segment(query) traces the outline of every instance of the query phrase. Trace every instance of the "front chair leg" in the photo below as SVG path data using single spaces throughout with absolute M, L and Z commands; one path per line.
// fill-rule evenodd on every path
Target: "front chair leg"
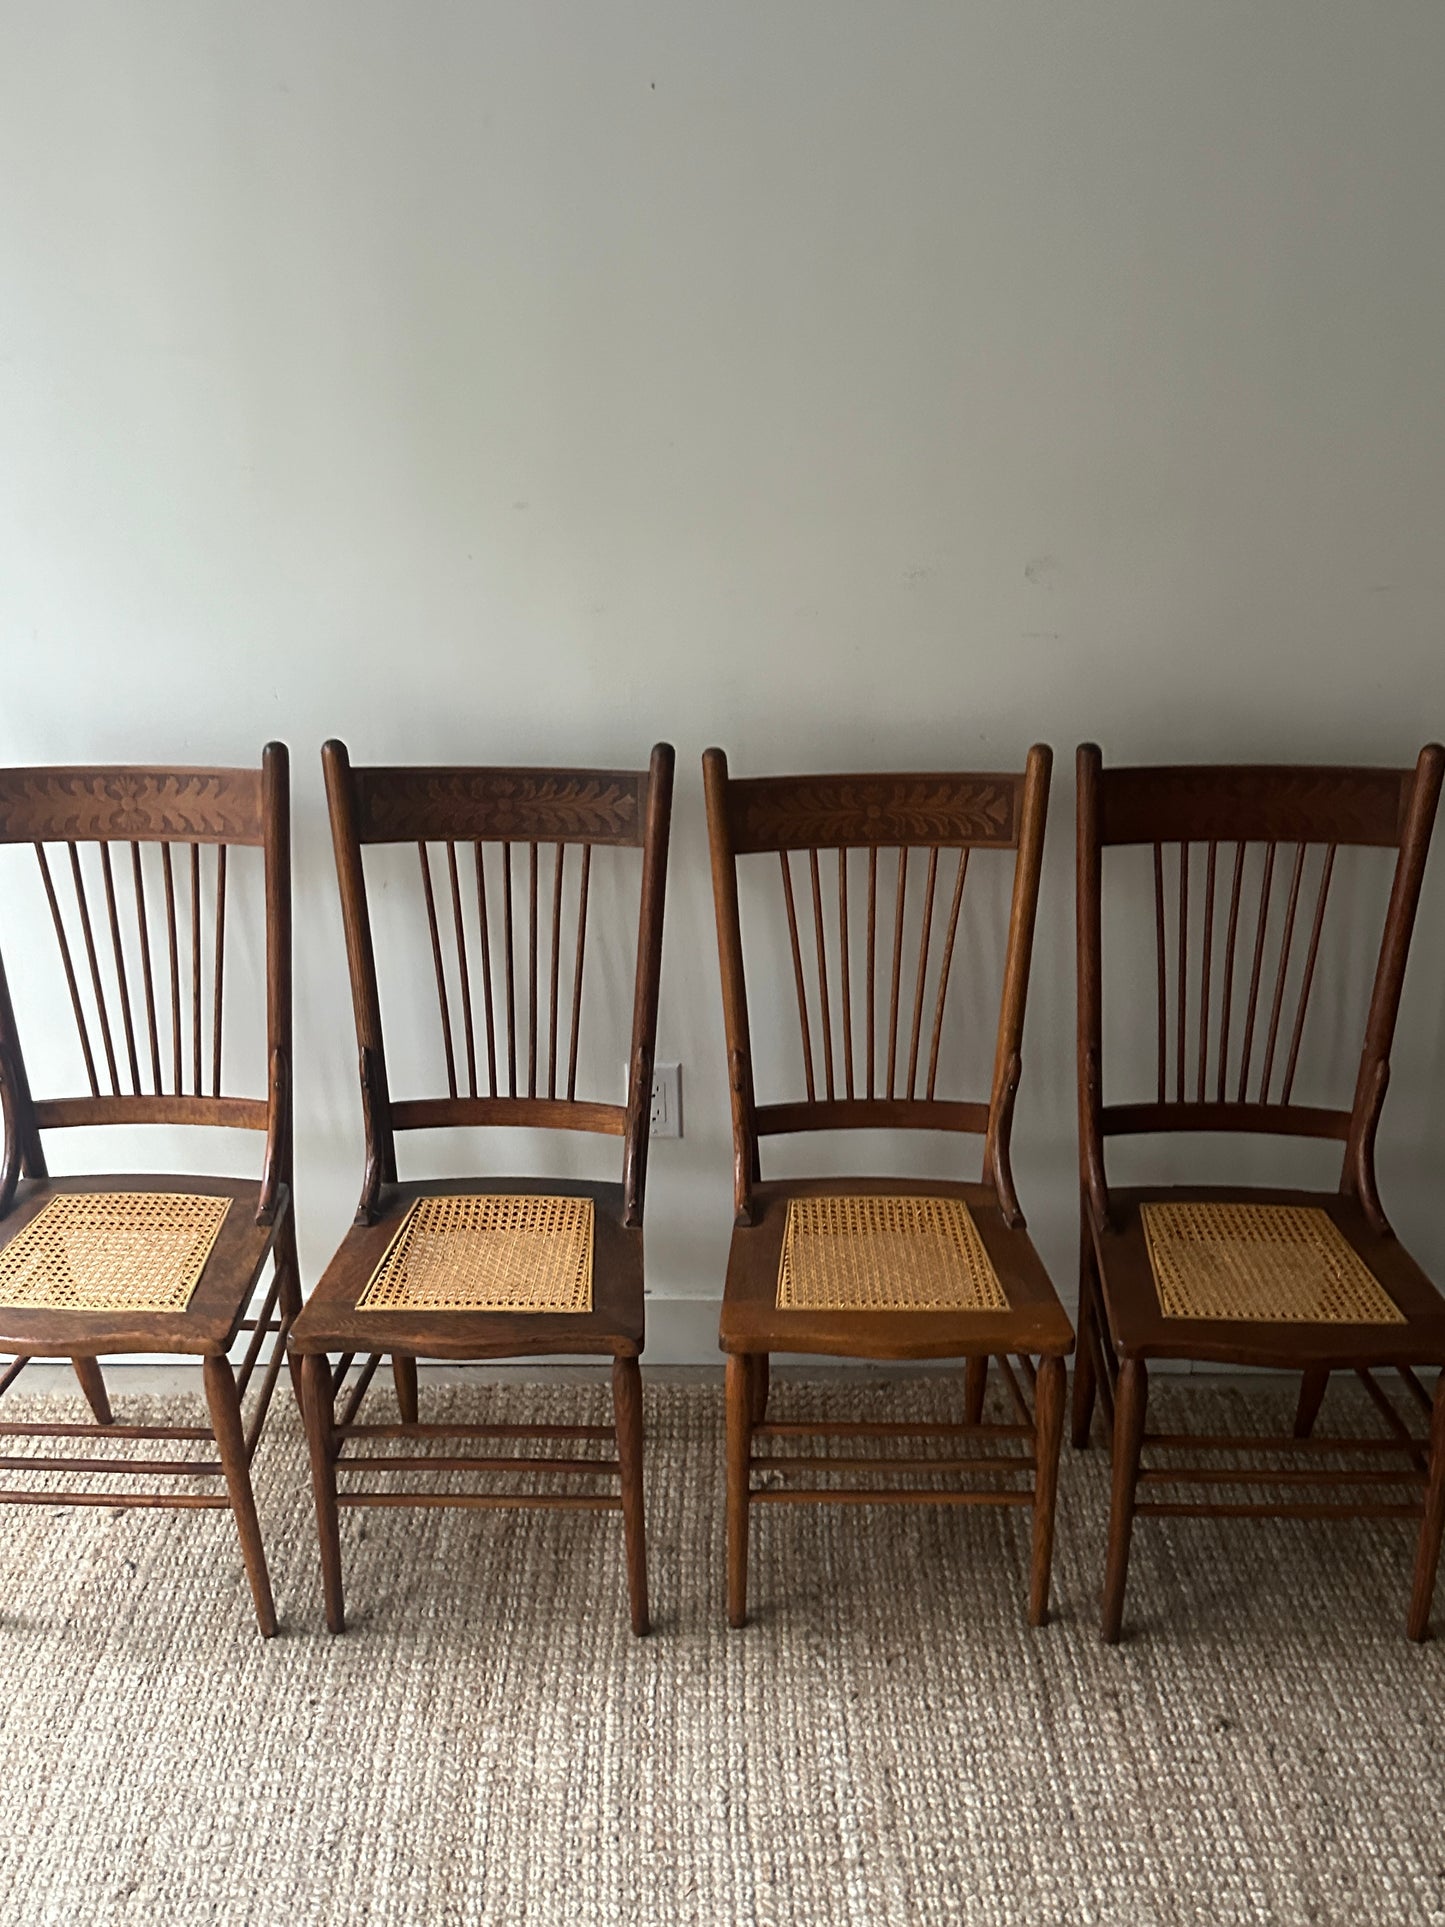
M 989 1359 L 985 1356 L 967 1358 L 965 1366 L 965 1420 L 968 1425 L 976 1426 L 981 1423 L 986 1394 Z
M 277 1621 L 251 1482 L 235 1376 L 227 1358 L 213 1354 L 203 1359 L 203 1373 L 209 1411 L 241 1544 L 243 1558 L 253 1596 L 258 1625 L 264 1638 L 275 1634 Z
M 643 1455 L 644 1439 L 640 1367 L 636 1357 L 615 1359 L 611 1370 L 632 1631 L 640 1637 L 650 1631 L 646 1554 Z
M 95 1357 L 77 1357 L 71 1361 L 83 1393 L 97 1423 L 103 1426 L 109 1426 L 114 1422 L 112 1410 L 100 1365 Z
M 402 1423 L 412 1425 L 418 1424 L 419 1401 L 417 1365 L 415 1357 L 402 1354 L 392 1354 L 392 1367 L 394 1383 Z
M 1136 1496 L 1137 1478 L 1147 1402 L 1147 1368 L 1142 1360 L 1130 1357 L 1122 1363 L 1116 1390 L 1111 1504 L 1102 1619 L 1102 1637 L 1105 1644 L 1116 1644 L 1120 1634 Z
M 1292 1435 L 1299 1440 L 1311 1437 L 1316 1419 L 1327 1390 L 1330 1373 L 1322 1368 L 1311 1368 L 1303 1372 Z
M 1430 1432 L 1429 1475 L 1414 1572 L 1407 1628 L 1410 1639 L 1420 1641 L 1427 1636 L 1432 1601 L 1445 1524 L 1445 1369 L 1437 1377 Z
M 333 1434 L 334 1395 L 329 1358 L 323 1353 L 308 1353 L 302 1361 L 306 1427 L 311 1460 L 314 1496 L 319 1536 L 327 1626 L 334 1633 L 343 1633 L 345 1625 Z
M 1058 1474 L 1066 1387 L 1066 1368 L 1062 1356 L 1045 1357 L 1039 1365 L 1035 1395 L 1035 1485 L 1029 1617 L 1030 1626 L 1039 1627 L 1047 1622 Z
M 727 1536 L 727 1608 L 729 1624 L 736 1629 L 746 1624 L 750 1462 L 750 1439 L 749 1360 L 745 1355 L 729 1353 L 726 1360 L 725 1399 L 726 1406 Z

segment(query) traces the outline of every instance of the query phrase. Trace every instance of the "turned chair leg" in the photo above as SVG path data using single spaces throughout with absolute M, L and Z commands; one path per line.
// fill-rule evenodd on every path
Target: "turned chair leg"
M 746 1623 L 749 1510 L 750 1410 L 748 1357 L 729 1353 L 726 1362 L 727 1576 L 727 1608 L 729 1624 L 737 1629 Z
M 755 1429 L 765 1422 L 770 1390 L 770 1363 L 768 1354 L 749 1355 L 749 1417 L 750 1427 Z
M 103 1426 L 109 1426 L 114 1422 L 112 1410 L 100 1366 L 96 1357 L 75 1357 L 71 1362 L 83 1393 L 97 1423 Z
M 205 1356 L 203 1363 L 204 1382 L 212 1426 L 226 1480 L 254 1602 L 258 1625 L 263 1636 L 268 1638 L 276 1632 L 277 1620 L 253 1493 L 235 1377 L 229 1361 L 223 1356 Z
M 1432 1601 L 1445 1524 L 1445 1370 L 1437 1378 L 1433 1404 L 1429 1451 L 1429 1476 L 1415 1564 L 1407 1627 L 1410 1639 L 1420 1641 L 1427 1636 Z
M 1111 1505 L 1102 1616 L 1102 1637 L 1105 1644 L 1116 1644 L 1120 1633 L 1136 1495 L 1138 1470 L 1147 1402 L 1147 1369 L 1142 1359 L 1128 1358 L 1121 1366 L 1116 1392 Z
M 289 1209 L 276 1239 L 275 1262 L 280 1281 L 278 1304 L 283 1329 L 287 1330 L 302 1308 L 302 1297 L 294 1218 Z M 287 1364 L 298 1409 L 304 1417 L 304 1396 L 301 1360 L 287 1345 Z
M 965 1361 L 965 1423 L 976 1426 L 981 1423 L 987 1387 L 989 1360 L 986 1356 L 970 1357 Z
M 1310 1437 L 1328 1386 L 1330 1373 L 1322 1368 L 1312 1368 L 1303 1372 L 1292 1436 L 1298 1439 L 1305 1439 Z
M 1100 1339 L 1098 1324 L 1097 1286 L 1091 1234 L 1086 1225 L 1081 1238 L 1078 1326 L 1072 1395 L 1071 1442 L 1074 1449 L 1083 1450 L 1088 1448 L 1097 1394 L 1098 1350 Z
M 1035 1392 L 1035 1485 L 1029 1613 L 1029 1625 L 1039 1627 L 1047 1623 L 1059 1462 L 1065 1401 L 1066 1369 L 1063 1357 L 1049 1356 L 1040 1361 Z
M 314 1495 L 319 1537 L 327 1626 L 334 1634 L 343 1632 L 345 1625 L 333 1434 L 334 1398 L 330 1362 L 324 1353 L 310 1353 L 302 1359 L 306 1428 L 310 1453 Z
M 392 1354 L 393 1379 L 402 1424 L 418 1424 L 419 1401 L 417 1363 L 415 1357 L 402 1354 Z
M 612 1367 L 614 1416 L 619 1465 L 631 1622 L 633 1633 L 641 1637 L 650 1631 L 645 1528 L 643 1453 L 644 1439 L 640 1366 L 636 1358 L 616 1358 Z

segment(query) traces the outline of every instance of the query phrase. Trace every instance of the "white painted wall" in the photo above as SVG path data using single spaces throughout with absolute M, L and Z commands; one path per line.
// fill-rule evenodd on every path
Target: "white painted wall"
M 697 758 L 716 739 L 739 769 L 1013 764 L 1036 737 L 1060 753 L 1017 1144 L 1020 1189 L 1046 1254 L 1072 1295 L 1071 748 L 1090 735 L 1117 758 L 1406 758 L 1445 727 L 1441 533 L 1445 504 L 1444 10 L 1422 4 L 939 3 L 276 0 L 233 6 L 160 0 L 10 0 L 0 11 L 0 753 L 7 761 L 248 760 L 279 734 L 296 757 L 301 1225 L 309 1279 L 348 1220 L 360 1169 L 351 1026 L 316 752 L 336 732 L 360 759 L 639 761 L 658 735 L 677 742 L 680 772 L 660 1051 L 686 1064 L 688 1138 L 654 1151 L 649 1248 L 657 1309 L 654 1355 L 708 1355 L 730 1216 L 722 1047 Z M 1380 1156 L 1387 1200 L 1423 1257 L 1444 1274 L 1445 862 L 1435 861 Z M 6 909 L 6 952 L 24 948 L 29 918 Z M 154 1137 L 116 1162 L 171 1156 Z M 50 1025 L 29 1039 L 40 1083 Z

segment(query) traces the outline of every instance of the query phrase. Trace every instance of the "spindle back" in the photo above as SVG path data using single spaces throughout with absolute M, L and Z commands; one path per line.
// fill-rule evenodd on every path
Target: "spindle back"
M 283 743 L 268 744 L 259 769 L 102 767 L 0 769 L 0 844 L 33 844 L 89 1085 L 88 1095 L 36 1100 L 31 1093 L 7 980 L 0 966 L 0 1068 L 7 1123 L 6 1171 L 0 1186 L 6 1208 L 17 1177 L 47 1174 L 39 1133 L 51 1127 L 151 1123 L 241 1127 L 267 1132 L 261 1215 L 273 1212 L 278 1184 L 289 1181 L 292 994 L 288 753 Z M 222 1058 L 225 969 L 228 945 L 227 878 L 231 851 L 259 850 L 264 874 L 267 1040 L 266 1096 L 257 1098 L 223 1092 Z
M 1271 766 L 1176 766 L 1105 769 L 1096 745 L 1078 749 L 1077 888 L 1081 1146 L 1086 1184 L 1106 1210 L 1102 1141 L 1112 1135 L 1189 1131 L 1241 1131 L 1338 1140 L 1346 1145 L 1342 1185 L 1377 1213 L 1372 1158 L 1408 952 L 1445 761 L 1439 745 L 1424 747 L 1413 769 Z M 1347 847 L 1396 852 L 1352 1102 L 1348 1108 L 1300 1104 L 1295 1093 L 1339 852 Z M 1102 949 L 1103 851 L 1126 845 L 1149 852 L 1153 876 L 1155 1092 L 1151 1100 L 1104 1105 L 1102 1091 Z
M 332 740 L 322 752 L 346 933 L 367 1130 L 367 1166 L 358 1218 L 372 1216 L 382 1182 L 396 1182 L 396 1131 L 467 1125 L 543 1127 L 622 1135 L 627 1222 L 642 1222 L 674 760 L 671 745 L 657 745 L 647 771 L 352 766 L 345 745 Z M 417 912 L 426 922 L 446 1070 L 447 1095 L 395 1101 L 388 1076 L 363 849 L 378 844 L 414 844 L 418 867 Z M 640 850 L 642 869 L 627 1100 L 622 1105 L 578 1098 L 577 1085 L 593 851 L 608 847 Z M 563 940 L 569 919 L 575 932 L 570 947 Z
M 975 1132 L 985 1137 L 984 1167 L 1010 1218 L 1021 1222 L 1007 1159 L 1048 803 L 1051 751 L 1035 745 L 1023 773 L 869 774 L 733 779 L 720 748 L 705 753 L 704 771 L 732 1098 L 736 1211 L 747 1223 L 761 1137 L 802 1131 L 872 1128 Z M 985 1103 L 937 1096 L 941 1044 L 971 851 L 1014 852 L 1013 887 L 991 1092 Z M 805 1098 L 760 1106 L 756 1101 L 738 894 L 738 859 L 775 856 L 792 961 Z M 856 938 L 863 936 L 863 984 L 854 984 Z M 910 917 L 910 888 L 922 891 L 915 938 Z

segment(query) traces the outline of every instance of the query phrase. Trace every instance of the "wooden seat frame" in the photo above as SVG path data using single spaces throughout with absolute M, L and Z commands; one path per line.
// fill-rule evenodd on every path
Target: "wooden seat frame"
M 1445 1301 L 1393 1235 L 1378 1194 L 1374 1156 L 1409 945 L 1445 761 L 1439 746 L 1426 746 L 1413 769 L 1191 766 L 1105 769 L 1097 746 L 1078 749 L 1077 891 L 1081 1234 L 1080 1328 L 1071 1425 L 1075 1447 L 1086 1447 L 1097 1394 L 1112 1429 L 1112 1499 L 1102 1611 L 1103 1640 L 1120 1637 L 1132 1526 L 1136 1517 L 1412 1518 L 1421 1522 L 1407 1624 L 1410 1638 L 1425 1637 L 1445 1515 L 1445 1372 L 1431 1397 L 1417 1369 L 1445 1365 Z M 1283 1203 L 1324 1209 L 1394 1300 L 1403 1321 L 1378 1325 L 1163 1317 L 1139 1217 L 1143 1203 L 1167 1199 Z M 1300 1105 L 1292 1097 L 1336 851 L 1349 845 L 1397 853 L 1352 1103 L 1347 1110 Z M 1103 851 L 1129 845 L 1152 848 L 1157 966 L 1157 1093 L 1148 1102 L 1104 1103 L 1102 1060 Z M 1104 1168 L 1108 1138 L 1179 1131 L 1258 1133 L 1340 1141 L 1344 1153 L 1337 1192 L 1196 1189 L 1110 1190 Z M 1149 1360 L 1167 1357 L 1302 1373 L 1293 1438 L 1179 1434 L 1146 1430 Z M 1315 1437 L 1315 1421 L 1332 1371 L 1356 1373 L 1387 1428 L 1382 1439 Z M 1294 849 L 1271 994 L 1263 966 L 1277 852 Z M 1287 1048 L 1280 1049 L 1293 938 L 1309 928 Z M 1241 902 L 1246 850 L 1264 845 L 1257 910 Z M 1408 1410 L 1403 1417 L 1375 1375 L 1388 1367 L 1397 1372 Z M 1310 847 L 1321 846 L 1312 914 L 1303 882 Z M 1254 1055 L 1256 1011 L 1270 1011 L 1262 1049 Z M 1202 941 L 1198 967 L 1191 965 L 1190 924 Z M 1166 913 L 1167 878 L 1175 896 L 1174 929 Z M 1204 868 L 1203 909 L 1191 881 Z M 1419 1408 L 1427 1422 L 1422 1434 L 1407 1422 Z M 1379 1496 L 1381 1487 L 1403 1487 L 1411 1497 Z
M 746 1622 L 749 1515 L 753 1505 L 800 1503 L 1029 1506 L 1033 1515 L 1029 1623 L 1047 1618 L 1059 1452 L 1072 1329 L 1029 1239 L 1012 1180 L 1009 1152 L 1045 826 L 1051 753 L 1035 745 L 1021 774 L 892 774 L 732 779 L 722 750 L 706 752 L 704 770 L 731 1094 L 735 1223 L 720 1329 L 726 1359 L 728 1618 L 735 1628 Z M 1006 1311 L 798 1311 L 776 1307 L 778 1265 L 789 1199 L 807 1193 L 945 1194 L 966 1201 L 1010 1303 Z M 1014 851 L 1012 899 L 991 1093 L 985 1104 L 935 1096 L 946 997 L 970 851 Z M 966 1358 L 963 1420 L 949 1423 L 769 1420 L 770 1354 L 775 1351 L 884 1359 Z M 738 859 L 766 854 L 780 863 L 799 1017 L 806 1099 L 757 1104 L 738 895 Z M 983 1137 L 983 1181 L 976 1184 L 879 1179 L 762 1182 L 759 1142 L 770 1135 L 861 1128 L 975 1133 Z M 866 999 L 860 1021 L 851 999 L 848 851 L 868 853 Z M 875 936 L 890 869 L 895 897 L 886 1046 L 876 1021 Z M 916 968 L 903 969 L 908 857 L 917 850 L 928 854 Z M 809 994 L 793 877 L 793 855 L 805 857 L 816 965 Z M 983 1419 L 989 1356 L 997 1357 L 1011 1409 L 1008 1423 Z M 824 907 L 820 852 L 837 853 L 836 937 Z M 958 852 L 950 908 L 935 918 L 942 852 Z M 886 1455 L 881 1448 L 909 1440 L 942 1440 L 949 1456 Z M 936 976 L 931 1042 L 923 1031 L 929 976 Z M 812 1441 L 842 1441 L 845 1452 L 787 1450 Z M 839 1473 L 875 1474 L 873 1483 L 836 1483 Z M 865 1076 L 855 1060 L 855 1027 L 864 1043 Z M 830 1000 L 829 947 L 839 1003 Z M 911 1030 L 906 1009 L 908 984 L 914 984 Z M 899 1484 L 899 1473 L 928 1476 Z
M 292 1198 L 291 937 L 288 753 L 272 742 L 257 769 L 28 768 L 0 771 L 0 844 L 32 843 L 37 853 L 90 1086 L 88 1095 L 46 1100 L 33 1098 L 5 974 L 0 965 L 0 1092 L 6 1145 L 0 1176 L 0 1239 L 13 1236 L 55 1197 L 110 1192 L 187 1192 L 230 1197 L 230 1210 L 185 1312 L 82 1311 L 0 1306 L 0 1346 L 15 1358 L 0 1380 L 3 1393 L 34 1359 L 70 1358 L 94 1416 L 94 1424 L 0 1423 L 2 1438 L 181 1444 L 187 1456 L 5 1456 L 0 1471 L 224 1481 L 225 1491 L 38 1489 L 0 1490 L 0 1503 L 197 1510 L 229 1507 L 235 1518 L 260 1631 L 272 1635 L 276 1617 L 249 1471 L 301 1299 Z M 42 1145 L 44 1130 L 139 1123 L 239 1128 L 265 1133 L 261 1182 L 167 1175 L 50 1179 Z M 264 863 L 267 1054 L 266 1096 L 248 1099 L 222 1094 L 222 1027 L 228 850 L 259 847 Z M 138 1426 L 115 1423 L 98 1357 L 121 1351 L 200 1356 L 211 1425 Z M 148 911 L 142 852 L 148 843 L 161 846 L 170 1003 L 169 1052 L 165 1041 L 165 970 L 154 970 L 150 932 L 159 928 L 154 900 Z M 187 891 L 174 872 L 173 852 L 189 850 L 191 984 L 183 986 L 178 911 Z M 96 1028 L 87 1015 L 61 903 L 64 892 L 80 930 Z M 80 857 L 85 843 L 98 844 L 106 923 L 93 914 Z M 201 877 L 206 846 L 212 848 L 214 923 L 203 939 Z M 246 1315 L 268 1256 L 274 1274 L 259 1313 Z M 56 877 L 46 846 L 64 844 L 70 887 Z M 107 930 L 117 1011 L 113 1015 L 101 966 Z M 241 1333 L 250 1335 L 238 1370 L 227 1356 Z M 259 1388 L 248 1419 L 241 1406 L 259 1366 Z M 211 970 L 210 1011 L 203 1009 L 203 957 Z M 201 1441 L 215 1441 L 217 1461 L 193 1456 Z M 132 981 L 134 955 L 141 958 L 141 981 Z M 113 860 L 129 847 L 128 867 Z
M 322 753 L 346 934 L 366 1136 L 365 1174 L 355 1225 L 328 1267 L 291 1336 L 301 1358 L 328 1627 L 345 1629 L 338 1510 L 355 1507 L 569 1508 L 623 1513 L 632 1629 L 648 1632 L 640 1355 L 644 1339 L 642 1238 L 674 754 L 661 743 L 646 770 L 352 767 L 345 745 L 332 741 Z M 594 1201 L 593 1309 L 584 1313 L 356 1309 L 358 1301 L 414 1197 L 476 1191 L 586 1195 Z M 448 1095 L 394 1101 L 384 1044 L 363 853 L 368 844 L 408 844 L 418 848 L 447 1069 Z M 612 1358 L 613 1426 L 419 1422 L 417 1359 L 491 1359 L 588 1352 Z M 641 890 L 626 1104 L 591 1102 L 575 1096 L 592 849 L 605 846 L 641 851 Z M 621 1185 L 510 1179 L 399 1181 L 397 1132 L 450 1126 L 523 1127 L 587 1131 L 623 1137 Z M 581 850 L 569 1044 L 563 1059 L 559 1039 L 564 872 L 573 846 Z M 564 1488 L 394 1489 L 388 1479 L 429 1473 L 560 1475 Z M 519 1023 L 512 872 L 513 846 L 527 851 L 526 1030 Z M 452 1438 L 562 1442 L 564 1455 L 431 1454 L 423 1442 Z M 400 1422 L 359 1423 L 358 1414 L 381 1357 L 390 1354 Z M 539 862 L 544 849 L 553 855 L 549 990 L 539 962 Z M 503 940 L 490 939 L 483 849 L 501 847 Z M 438 909 L 429 844 L 440 844 L 451 898 Z M 458 847 L 478 875 L 478 910 L 464 905 Z M 452 968 L 461 1008 L 449 993 L 442 934 L 450 926 L 457 942 Z M 467 956 L 473 939 L 482 947 L 478 1023 Z M 611 1442 L 616 1458 L 585 1456 L 586 1442 Z M 493 966 L 506 983 L 501 1019 L 495 1013 Z M 364 1360 L 338 1414 L 336 1401 L 357 1358 Z

